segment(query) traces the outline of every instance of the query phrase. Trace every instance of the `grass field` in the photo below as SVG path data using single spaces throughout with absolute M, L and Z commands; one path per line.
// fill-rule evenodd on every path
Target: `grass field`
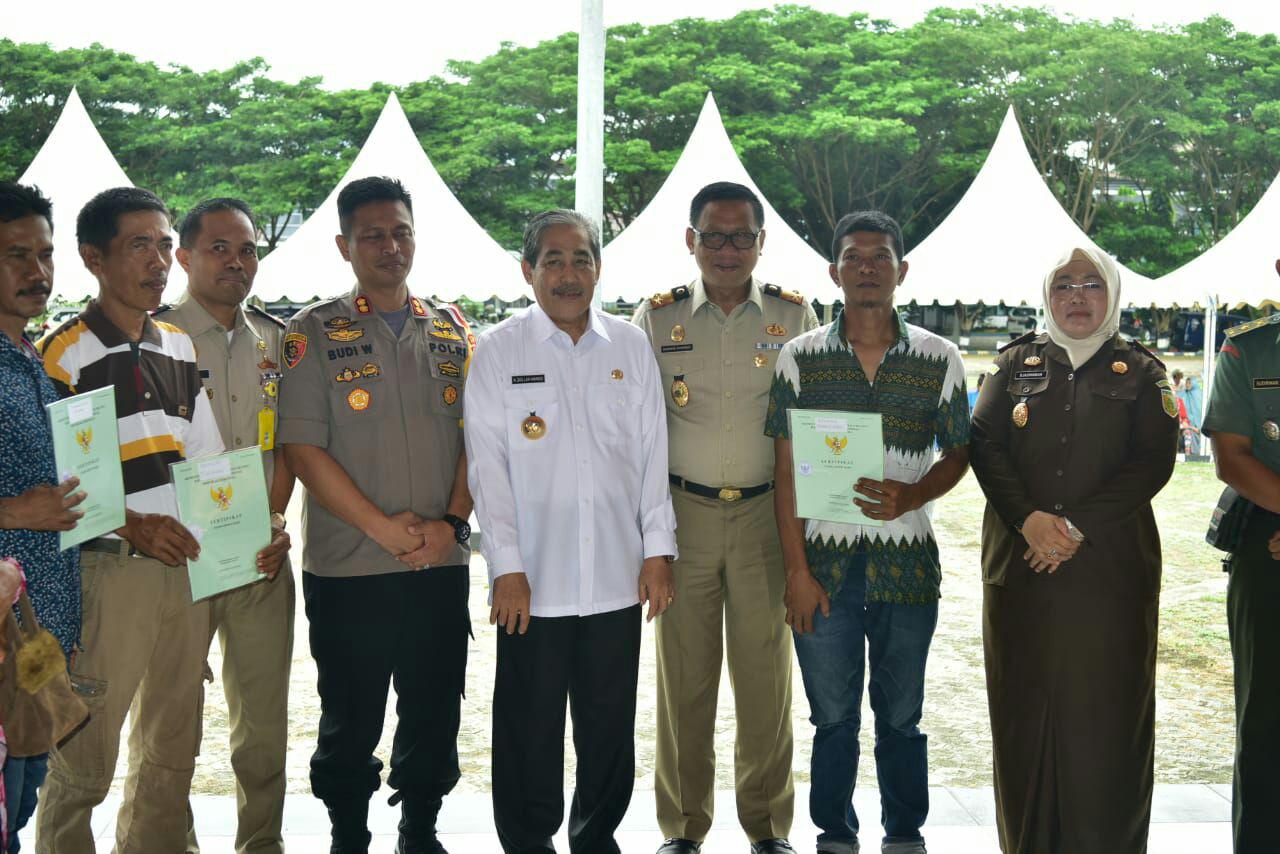
M 1158 782 L 1229 782 L 1233 744 L 1231 666 L 1224 612 L 1226 576 L 1220 571 L 1219 554 L 1204 544 L 1203 532 L 1220 487 L 1209 464 L 1179 464 L 1172 480 L 1155 501 L 1163 541 L 1164 573 L 1161 614 L 1157 712 L 1156 773 Z M 970 475 L 935 507 L 935 525 L 944 567 L 943 600 L 928 672 L 923 728 L 929 733 L 931 780 L 938 785 L 969 786 L 990 785 L 990 742 L 981 647 L 979 532 L 984 501 L 974 478 Z M 487 620 L 484 562 L 476 557 L 472 567 L 471 607 L 476 641 L 472 644 L 459 748 L 463 771 L 461 790 L 486 791 L 489 785 L 489 707 L 493 684 L 495 635 Z M 314 667 L 307 650 L 307 625 L 299 602 L 291 699 L 291 738 L 288 763 L 289 791 L 308 792 L 308 761 L 314 745 L 318 712 Z M 195 792 L 212 794 L 232 794 L 233 780 L 228 758 L 225 704 L 219 683 L 211 684 L 206 704 L 204 748 L 196 773 Z M 644 630 L 636 735 L 638 788 L 653 788 L 654 656 L 651 626 Z M 718 787 L 731 790 L 734 722 L 728 675 L 723 677 L 716 729 Z M 794 674 L 795 767 L 798 780 L 806 780 L 812 731 L 797 667 Z M 869 709 L 865 709 L 863 783 L 874 784 Z M 392 729 L 388 726 L 378 753 L 386 762 Z M 572 779 L 572 747 L 566 744 L 566 780 Z M 210 658 L 215 674 L 220 668 L 216 646 Z

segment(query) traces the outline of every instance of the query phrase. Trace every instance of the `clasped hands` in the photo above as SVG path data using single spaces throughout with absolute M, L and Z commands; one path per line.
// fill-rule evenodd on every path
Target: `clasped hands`
M 453 550 L 456 542 L 453 526 L 442 520 L 424 520 L 411 511 L 402 511 L 388 517 L 373 538 L 383 549 L 411 569 L 418 570 L 442 564 Z
M 1037 573 L 1046 571 L 1052 574 L 1064 563 L 1075 555 L 1081 543 L 1071 536 L 1065 517 L 1053 515 L 1042 511 L 1032 511 L 1023 522 L 1022 533 L 1029 547 L 1023 557 Z

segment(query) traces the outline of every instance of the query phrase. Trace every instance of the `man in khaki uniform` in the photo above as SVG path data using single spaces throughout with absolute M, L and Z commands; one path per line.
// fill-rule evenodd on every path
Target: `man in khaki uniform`
M 256 228 L 248 205 L 236 199 L 216 198 L 195 205 L 181 224 L 176 258 L 188 274 L 188 289 L 173 306 L 162 306 L 154 316 L 185 330 L 194 342 L 204 390 L 211 403 L 224 445 L 229 450 L 261 446 L 272 514 L 273 543 L 258 561 L 266 580 L 210 599 L 209 641 L 217 632 L 223 657 L 222 678 L 228 707 L 232 767 L 236 778 L 237 810 L 236 851 L 284 851 L 281 830 L 286 782 L 285 766 L 288 723 L 288 687 L 293 640 L 294 582 L 288 563 L 289 536 L 284 533 L 284 515 L 295 480 L 275 451 L 275 428 L 284 323 L 261 309 L 244 305 L 257 271 Z M 188 851 L 199 851 L 193 827 L 189 830 Z
M 462 432 L 463 391 L 470 352 L 467 328 L 459 318 L 408 292 L 415 245 L 411 199 L 400 183 L 389 178 L 365 178 L 349 183 L 338 196 L 339 248 L 358 280 L 349 295 L 314 303 L 292 318 L 284 343 L 280 438 L 291 468 L 306 487 L 302 586 L 321 705 L 317 747 L 311 759 L 311 789 L 327 806 L 332 827 L 331 854 L 365 854 L 371 839 L 366 825 L 369 798 L 379 788 L 382 763 L 373 754 L 382 733 L 390 682 L 395 679 L 397 724 L 390 759 L 391 804 L 403 801 L 397 853 L 441 852 L 434 823 L 442 801 L 460 777 L 456 744 L 470 625 L 467 611 L 470 497 Z
M 814 312 L 802 296 L 758 281 L 751 276 L 765 241 L 762 203 L 748 187 L 725 182 L 705 186 L 692 200 L 686 243 L 702 274 L 690 284 L 656 295 L 638 308 L 633 321 L 648 334 L 667 390 L 670 470 L 680 556 L 674 565 L 677 596 L 657 628 L 657 754 L 655 784 L 659 825 L 667 839 L 659 854 L 697 852 L 711 825 L 715 782 L 714 730 L 724 635 L 736 709 L 735 771 L 738 817 L 756 852 L 785 852 L 793 814 L 791 698 L 791 643 L 783 602 L 785 580 L 772 500 L 773 446 L 763 431 L 774 362 L 786 341 L 819 325 Z

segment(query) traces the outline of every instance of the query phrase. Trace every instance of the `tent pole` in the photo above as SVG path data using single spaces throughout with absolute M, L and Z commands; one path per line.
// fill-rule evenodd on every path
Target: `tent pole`
M 578 108 L 577 155 L 575 179 L 575 209 L 590 219 L 602 230 L 603 220 L 605 32 L 603 18 L 603 0 L 581 0 L 581 19 L 579 37 L 578 76 Z M 593 301 L 597 307 L 601 305 L 601 290 L 597 287 Z
M 1206 299 L 1205 324 L 1205 340 L 1203 350 L 1203 361 L 1201 387 L 1202 400 L 1207 405 L 1212 386 L 1215 367 L 1215 357 L 1217 326 L 1217 303 L 1214 295 L 1209 294 Z M 1201 436 L 1201 447 L 1202 453 L 1212 459 L 1212 445 Z

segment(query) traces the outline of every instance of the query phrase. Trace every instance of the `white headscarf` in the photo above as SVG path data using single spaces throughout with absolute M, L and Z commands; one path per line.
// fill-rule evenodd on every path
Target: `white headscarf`
M 1094 248 L 1079 247 L 1066 250 L 1044 279 L 1042 294 L 1047 330 L 1051 340 L 1068 354 L 1073 368 L 1077 368 L 1086 362 L 1108 341 L 1116 335 L 1119 329 L 1121 284 L 1119 269 L 1109 256 Z M 1101 325 L 1090 335 L 1084 338 L 1073 338 L 1060 327 L 1053 316 L 1050 288 L 1060 270 L 1077 257 L 1089 260 L 1101 275 L 1106 286 L 1107 310 Z

